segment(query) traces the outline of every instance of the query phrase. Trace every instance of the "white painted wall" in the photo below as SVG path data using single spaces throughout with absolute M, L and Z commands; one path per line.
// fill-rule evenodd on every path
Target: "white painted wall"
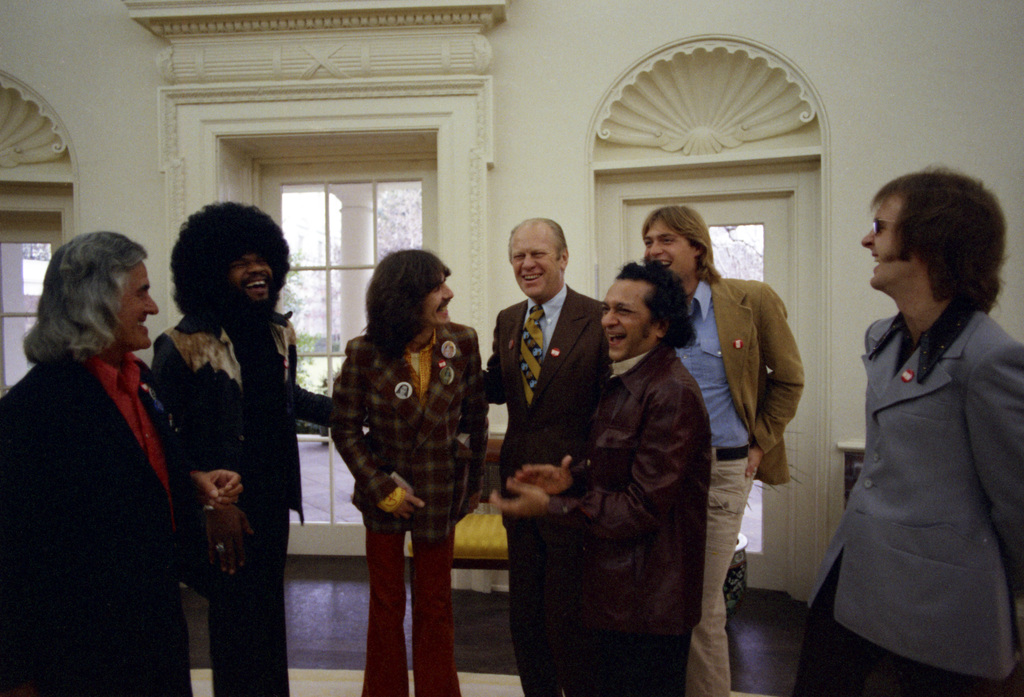
M 999 196 L 1007 214 L 1010 236 L 1001 302 L 994 314 L 1013 336 L 1024 339 L 1024 49 L 1024 3 L 1018 0 L 965 3 L 958 0 L 823 3 L 817 0 L 691 0 L 683 4 L 675 0 L 511 0 L 505 22 L 485 34 L 493 49 L 495 165 L 488 175 L 488 316 L 520 297 L 507 263 L 505 241 L 512 225 L 525 217 L 546 216 L 561 221 L 570 245 L 569 284 L 589 293 L 602 294 L 594 285 L 594 248 L 590 220 L 587 128 L 604 93 L 637 59 L 662 46 L 698 35 L 734 35 L 766 45 L 799 67 L 821 96 L 826 134 L 823 186 L 825 232 L 830 238 L 830 307 L 824 320 L 831 328 L 830 401 L 824 431 L 832 442 L 862 436 L 862 332 L 871 319 L 893 312 L 891 302 L 867 287 L 872 261 L 858 245 L 871 219 L 868 203 L 875 190 L 891 177 L 932 164 L 945 164 L 982 178 Z M 157 89 L 162 83 L 154 59 L 166 45 L 130 19 L 121 0 L 0 0 L 0 70 L 32 87 L 60 115 L 74 148 L 76 230 L 114 229 L 138 238 L 151 250 L 150 274 L 163 315 L 150 322 L 157 328 L 173 320 L 167 265 L 172 240 L 162 226 L 166 216 L 157 142 Z M 487 343 L 493 326 L 477 327 Z M 820 349 L 803 345 L 804 354 Z

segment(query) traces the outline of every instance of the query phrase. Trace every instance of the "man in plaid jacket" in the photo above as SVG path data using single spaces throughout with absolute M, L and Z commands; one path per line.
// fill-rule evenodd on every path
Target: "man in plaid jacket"
M 417 697 L 456 697 L 460 694 L 455 666 L 450 574 L 456 522 L 478 505 L 487 436 L 487 411 L 477 337 L 474 329 L 449 322 L 447 306 L 453 296 L 445 281 L 450 272 L 435 255 L 421 250 L 402 250 L 385 257 L 375 271 L 367 292 L 367 332 L 347 344 L 345 362 L 333 388 L 332 439 L 355 478 L 354 503 L 362 513 L 366 530 L 366 553 L 371 589 L 364 695 L 408 696 L 408 680 L 404 631 L 405 583 L 405 531 L 411 531 L 413 547 L 413 663 Z

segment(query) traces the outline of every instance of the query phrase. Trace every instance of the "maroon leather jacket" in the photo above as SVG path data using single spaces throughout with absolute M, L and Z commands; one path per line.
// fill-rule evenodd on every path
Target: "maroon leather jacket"
M 659 343 L 639 364 L 607 384 L 592 422 L 587 459 L 573 468 L 574 486 L 566 494 L 551 497 L 549 512 L 557 516 L 572 516 L 587 526 L 582 597 L 584 621 L 593 628 L 631 633 L 674 635 L 686 633 L 700 621 L 706 527 L 707 496 L 711 462 L 709 419 L 697 384 L 668 345 Z

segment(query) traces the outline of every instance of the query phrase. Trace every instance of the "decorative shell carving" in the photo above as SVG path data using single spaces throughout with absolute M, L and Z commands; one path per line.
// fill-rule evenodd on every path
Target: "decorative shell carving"
M 10 88 L 0 88 L 0 167 L 10 168 L 23 164 L 29 164 L 57 160 L 63 155 L 66 145 L 53 121 L 42 114 L 37 104 L 24 98 L 17 90 Z
M 800 88 L 782 68 L 771 66 L 764 57 L 750 55 L 741 49 L 733 52 L 723 46 L 711 50 L 698 48 L 690 53 L 677 53 L 670 58 L 655 62 L 649 69 L 637 74 L 634 81 L 622 88 L 620 96 L 612 102 L 598 132 L 600 138 L 614 143 L 654 147 L 671 152 L 681 151 L 686 155 L 707 155 L 751 141 L 773 137 L 796 129 L 815 119 L 815 110 Z

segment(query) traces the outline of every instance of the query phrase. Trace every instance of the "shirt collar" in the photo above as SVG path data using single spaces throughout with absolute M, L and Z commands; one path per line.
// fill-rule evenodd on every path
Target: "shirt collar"
M 617 377 L 629 371 L 644 359 L 650 352 L 649 351 L 642 354 L 620 361 L 612 363 L 611 368 L 613 377 Z
M 923 382 L 950 346 L 960 334 L 976 309 L 972 302 L 962 297 L 956 297 L 947 307 L 933 324 L 922 334 L 918 343 L 919 361 L 916 377 L 919 384 Z M 869 353 L 868 358 L 872 359 L 896 336 L 910 340 L 905 318 L 899 313 Z
M 114 366 L 96 356 L 91 357 L 84 362 L 86 366 L 108 389 L 112 388 L 130 395 L 136 395 L 140 385 L 141 371 L 138 360 L 131 352 L 124 354 L 120 368 Z
M 690 315 L 698 314 L 696 319 L 703 320 L 705 319 L 711 306 L 711 291 L 710 287 L 705 281 L 701 280 L 698 284 L 692 299 L 698 302 L 690 302 Z
M 559 313 L 565 301 L 567 293 L 567 286 L 563 283 L 562 288 L 550 299 L 546 302 L 540 305 L 544 310 L 544 316 L 549 317 Z M 529 300 L 528 310 L 537 305 Z
M 406 350 L 406 356 L 411 360 L 411 356 L 423 356 L 424 354 L 429 357 L 431 355 L 436 344 L 437 333 L 436 328 L 431 335 L 429 342 L 420 349 L 413 352 L 407 345 Z

